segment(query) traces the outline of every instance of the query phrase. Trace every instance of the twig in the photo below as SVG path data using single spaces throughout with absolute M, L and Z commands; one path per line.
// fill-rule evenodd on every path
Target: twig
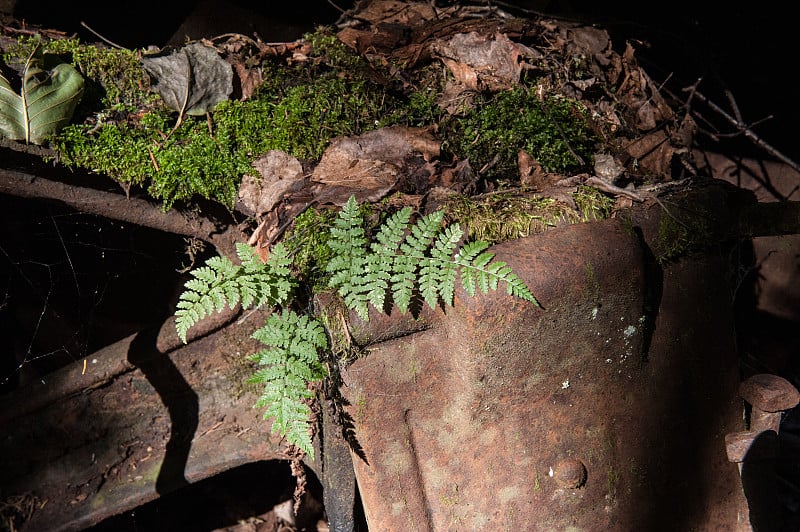
M 137 198 L 127 198 L 123 195 L 96 189 L 70 185 L 33 174 L 0 168 L 0 193 L 23 198 L 50 200 L 61 202 L 77 210 L 94 214 L 108 218 L 203 240 L 214 246 L 220 254 L 231 256 L 235 255 L 235 243 L 246 241 L 244 233 L 233 224 L 227 226 L 189 211 L 181 212 L 174 209 L 164 212 L 159 205 L 145 199 Z
M 724 110 L 704 96 L 695 86 L 683 89 L 684 92 L 690 92 L 691 95 L 707 105 L 725 119 L 747 138 L 759 147 L 763 149 L 768 153 L 789 166 L 796 171 L 800 173 L 800 165 L 762 139 L 745 124 Z
M 109 45 L 115 48 L 125 50 L 129 50 L 124 47 L 113 42 L 101 35 L 90 27 L 83 21 L 81 21 L 80 24 L 82 26 L 98 38 Z

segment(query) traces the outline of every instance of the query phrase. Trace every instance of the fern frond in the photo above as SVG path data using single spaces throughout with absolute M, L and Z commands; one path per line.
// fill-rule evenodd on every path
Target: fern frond
M 411 216 L 411 207 L 406 207 L 388 218 L 381 226 L 374 242 L 370 245 L 371 253 L 365 257 L 365 277 L 363 285 L 364 299 L 374 307 L 380 310 L 384 309 L 386 298 L 393 280 L 394 268 L 394 261 L 398 247 L 402 241 Z
M 329 285 L 338 291 L 348 308 L 355 310 L 362 319 L 367 320 L 369 304 L 383 312 L 386 298 L 390 296 L 402 313 L 407 312 L 416 293 L 433 309 L 440 301 L 447 305 L 453 304 L 456 281 L 460 274 L 462 285 L 469 294 L 474 296 L 477 290 L 485 293 L 498 287 L 500 282 L 506 282 L 508 292 L 538 304 L 525 285 L 504 262 L 494 261 L 494 254 L 486 251 L 488 242 L 473 242 L 457 248 L 464 232 L 456 223 L 443 229 L 443 211 L 437 211 L 422 218 L 410 227 L 411 208 L 405 208 L 390 217 L 384 222 L 367 250 L 362 221 L 355 199 L 351 197 L 338 216 L 331 231 L 330 245 L 335 257 L 328 265 Z
M 187 331 L 199 321 L 212 313 L 222 311 L 227 304 L 232 309 L 240 302 L 245 308 L 279 304 L 286 301 L 295 283 L 289 268 L 291 262 L 283 245 L 279 244 L 275 246 L 268 261 L 263 263 L 253 248 L 246 244 L 240 243 L 236 246 L 241 265 L 234 265 L 230 259 L 220 256 L 210 257 L 204 265 L 191 271 L 192 278 L 185 283 L 186 290 L 181 294 L 176 311 L 176 328 L 179 336 L 185 344 Z
M 433 304 L 440 297 L 445 304 L 452 306 L 453 303 L 455 283 L 457 275 L 457 266 L 452 257 L 458 243 L 463 236 L 463 232 L 457 223 L 445 229 L 437 238 L 431 250 L 431 254 L 432 262 L 435 261 L 439 264 L 433 271 L 436 277 L 436 287 L 435 296 L 426 297 L 423 291 L 423 296 L 430 306 L 429 297 L 434 299 Z
M 313 398 L 313 394 L 308 388 L 309 383 L 318 381 L 326 376 L 325 368 L 320 361 L 319 350 L 327 348 L 327 338 L 321 324 L 317 321 L 285 309 L 281 314 L 273 314 L 266 320 L 265 325 L 253 333 L 253 338 L 263 343 L 268 347 L 249 357 L 263 366 L 248 381 L 252 383 L 263 384 L 264 388 L 255 406 L 265 408 L 264 417 L 273 419 L 272 431 L 280 434 L 313 458 L 313 451 L 310 434 L 310 409 L 304 401 Z
M 493 261 L 495 256 L 492 252 L 480 251 L 489 245 L 481 241 L 481 245 L 470 248 L 464 247 L 465 253 L 457 253 L 454 260 L 460 267 L 462 285 L 472 297 L 476 292 L 476 288 L 486 294 L 490 289 L 495 290 L 501 281 L 507 284 L 507 293 L 529 301 L 537 305 L 541 306 L 525 283 L 502 261 Z
M 179 336 L 185 344 L 186 335 L 189 328 L 216 310 L 221 310 L 227 301 L 226 294 L 226 286 L 233 282 L 241 271 L 241 267 L 234 265 L 228 258 L 216 256 L 207 260 L 205 265 L 189 272 L 194 277 L 185 283 L 186 290 L 180 297 L 176 313 L 176 328 Z M 236 302 L 231 302 L 231 309 L 235 306 Z
M 342 208 L 330 229 L 330 238 L 327 243 L 334 254 L 325 271 L 331 274 L 328 285 L 338 291 L 348 307 L 354 309 L 364 319 L 368 319 L 368 311 L 366 293 L 363 276 L 366 267 L 365 260 L 367 252 L 367 242 L 362 225 L 363 221 L 355 199 L 352 195 L 349 200 Z

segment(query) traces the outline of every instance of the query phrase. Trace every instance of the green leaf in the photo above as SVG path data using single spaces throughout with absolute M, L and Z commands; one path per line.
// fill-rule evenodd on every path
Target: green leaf
M 69 123 L 83 93 L 84 81 L 81 75 L 71 65 L 64 63 L 53 63 L 52 56 L 44 57 L 38 44 L 26 62 L 20 95 L 14 92 L 8 80 L 0 73 L 0 135 L 12 140 L 23 140 L 27 143 L 41 145 L 47 137 L 56 133 Z
M 328 348 L 327 338 L 321 323 L 306 316 L 300 316 L 293 311 L 285 310 L 281 314 L 274 313 L 267 318 L 264 326 L 253 333 L 253 338 L 268 346 L 249 358 L 262 366 L 248 381 L 252 383 L 263 384 L 264 388 L 255 406 L 266 409 L 264 417 L 273 419 L 272 430 L 313 457 L 310 433 L 311 426 L 310 417 L 311 412 L 305 401 L 315 396 L 308 388 L 308 383 L 320 381 L 326 376 L 326 371 L 319 358 L 319 351 Z

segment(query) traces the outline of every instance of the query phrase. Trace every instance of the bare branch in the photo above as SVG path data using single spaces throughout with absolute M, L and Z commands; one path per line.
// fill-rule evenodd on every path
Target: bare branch
M 221 255 L 235 256 L 235 242 L 247 242 L 247 236 L 235 225 L 220 224 L 194 213 L 172 210 L 165 212 L 156 204 L 141 198 L 127 198 L 120 194 L 84 187 L 74 186 L 28 173 L 0 168 L 0 193 L 24 198 L 57 201 L 83 212 L 91 213 L 111 219 L 121 221 L 204 240 L 214 246 Z
M 697 90 L 696 85 L 685 89 L 684 92 L 689 92 L 691 96 L 698 99 L 707 105 L 725 119 L 732 125 L 742 134 L 768 153 L 800 173 L 800 165 L 769 144 L 752 131 L 749 126 L 730 114 L 710 100 Z M 738 107 L 734 106 L 734 111 L 739 114 Z

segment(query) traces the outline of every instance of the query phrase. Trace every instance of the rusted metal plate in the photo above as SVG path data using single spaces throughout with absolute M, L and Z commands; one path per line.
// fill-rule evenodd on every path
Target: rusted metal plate
M 727 461 L 724 434 L 743 429 L 737 387 L 739 379 L 727 261 L 714 255 L 695 255 L 660 267 L 637 233 L 657 240 L 661 207 L 654 206 L 635 220 L 576 225 L 497 246 L 494 250 L 518 272 L 545 306 L 545 311 L 499 292 L 475 298 L 458 297 L 455 307 L 426 318 L 426 329 L 373 345 L 369 354 L 346 369 L 344 389 L 367 462 L 353 458 L 370 530 L 730 530 L 745 526 L 741 519 L 744 501 L 737 465 Z M 576 470 L 584 478 L 568 483 Z
M 34 391 L 49 386 L 49 401 L 19 415 L 5 409 L 0 432 L 0 466 L 3 496 L 24 495 L 35 498 L 37 511 L 18 529 L 24 532 L 81 530 L 110 516 L 138 506 L 185 485 L 250 462 L 285 457 L 282 442 L 269 432 L 270 424 L 261 419 L 261 412 L 252 408 L 256 396 L 241 386 L 250 369 L 241 362 L 246 354 L 254 351 L 248 328 L 233 325 L 164 355 L 159 351 L 157 332 L 143 332 L 90 356 L 84 369 L 67 368 L 36 386 Z M 31 390 L 22 388 L 6 401 L 18 405 Z M 108 372 L 109 368 L 119 368 L 121 373 Z

